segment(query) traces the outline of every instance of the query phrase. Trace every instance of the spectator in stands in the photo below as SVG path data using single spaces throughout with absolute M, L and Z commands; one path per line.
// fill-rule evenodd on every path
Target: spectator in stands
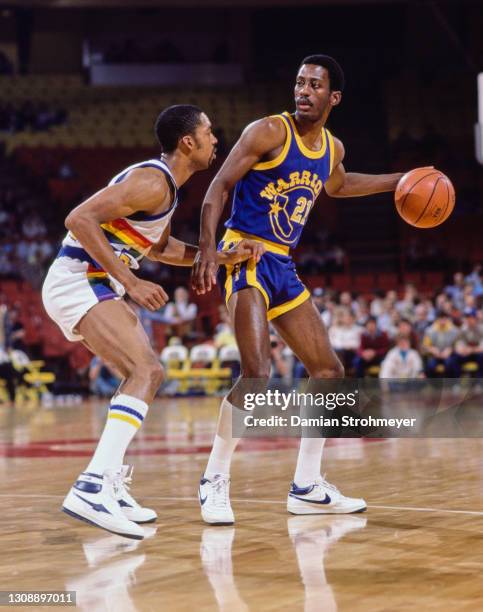
M 419 345 L 419 340 L 417 335 L 414 330 L 413 326 L 409 320 L 404 318 L 400 319 L 397 325 L 397 330 L 396 337 L 402 335 L 408 338 L 410 342 L 410 346 L 418 351 Z
M 357 378 L 363 378 L 368 367 L 379 365 L 390 347 L 390 342 L 386 333 L 377 328 L 377 321 L 375 317 L 370 317 L 366 323 L 365 328 L 360 337 L 360 345 L 354 360 L 354 367 Z
M 477 307 L 477 297 L 473 285 L 467 284 L 464 290 L 463 294 L 463 298 L 462 311 L 476 309 Z
M 354 307 L 352 294 L 348 291 L 342 291 L 339 296 L 339 305 L 351 311 L 352 312 L 354 312 Z
M 409 340 L 406 335 L 399 335 L 396 339 L 396 346 L 388 352 L 381 364 L 379 376 L 382 379 L 412 378 L 421 377 L 423 374 L 423 363 L 421 357 L 417 351 L 411 348 Z
M 334 323 L 329 329 L 329 338 L 332 345 L 342 362 L 345 368 L 348 369 L 352 366 L 356 353 L 359 348 L 362 329 L 360 326 L 356 325 L 354 316 L 349 308 L 339 308 L 336 312 Z
M 430 324 L 428 307 L 425 303 L 421 303 L 416 306 L 414 310 L 414 314 L 413 329 L 417 339 L 416 347 L 420 345 L 423 339 L 425 331 Z
M 365 298 L 360 295 L 353 304 L 355 312 L 356 322 L 359 326 L 364 326 L 371 317 L 369 304 Z
M 386 292 L 386 294 L 385 299 L 387 304 L 392 308 L 396 306 L 397 300 L 397 294 L 396 290 L 390 290 Z
M 385 307 L 385 295 L 383 291 L 377 290 L 373 298 L 370 303 L 370 312 L 371 316 L 378 318 L 384 311 Z
M 460 377 L 463 364 L 470 362 L 476 363 L 478 367 L 478 377 L 483 377 L 483 326 L 478 323 L 477 314 L 475 310 L 471 309 L 464 312 L 463 325 L 455 345 L 454 364 L 454 377 Z
M 454 362 L 452 357 L 455 343 L 459 335 L 459 332 L 446 312 L 439 310 L 435 321 L 426 331 L 423 340 L 423 349 L 428 358 L 426 366 L 426 372 L 428 376 L 434 376 L 439 365 L 443 365 L 445 375 L 449 377 L 454 376 Z
M 321 314 L 324 312 L 325 308 L 324 289 L 320 287 L 317 287 L 313 289 L 312 294 L 312 300 L 317 309 Z
M 112 397 L 119 386 L 120 380 L 107 365 L 99 357 L 95 356 L 91 361 L 88 374 L 90 391 L 94 394 L 100 397 Z
M 39 215 L 33 215 L 30 216 L 23 222 L 22 227 L 22 231 L 24 236 L 29 239 L 38 238 L 44 237 L 46 233 L 46 228 L 45 224 Z
M 287 383 L 291 383 L 294 362 L 294 358 L 292 353 L 286 350 L 286 346 L 282 339 L 275 334 L 271 334 L 270 338 L 271 356 L 271 378 L 280 379 Z
M 465 280 L 463 272 L 456 272 L 453 276 L 453 284 L 445 287 L 444 292 L 451 300 L 453 304 L 457 309 L 462 310 L 463 306 L 463 295 L 465 287 Z
M 389 306 L 389 310 L 383 313 L 378 319 L 378 327 L 383 331 L 385 331 L 390 339 L 394 339 L 398 332 L 398 326 L 401 319 L 400 313 L 396 310 L 395 306 Z
M 187 289 L 183 287 L 178 287 L 174 293 L 174 302 L 169 302 L 166 306 L 164 312 L 165 321 L 170 325 L 175 335 L 183 337 L 193 329 L 193 324 L 197 315 L 197 305 L 189 302 L 189 294 Z
M 214 344 L 218 349 L 223 346 L 231 346 L 236 345 L 236 341 L 232 327 L 228 311 L 225 305 L 221 304 L 218 309 L 220 319 L 220 323 L 216 326 L 214 340 Z
M 25 351 L 26 350 L 24 342 L 25 334 L 25 329 L 20 319 L 19 312 L 14 308 L 9 310 L 8 317 L 8 323 L 6 329 L 6 345 L 7 349 Z
M 322 321 L 323 321 L 327 329 L 331 326 L 332 322 L 334 319 L 335 312 L 338 307 L 336 303 L 333 299 L 327 298 L 325 301 L 325 308 L 321 314 Z
M 11 407 L 15 406 L 16 392 L 17 387 L 22 383 L 23 375 L 14 366 L 7 351 L 4 348 L 0 347 L 0 379 L 4 379 L 9 400 L 9 406 Z
M 405 289 L 403 298 L 396 303 L 396 308 L 397 310 L 403 318 L 407 318 L 411 317 L 418 299 L 418 293 L 416 287 L 412 283 L 408 283 L 405 285 Z
M 470 283 L 474 288 L 474 292 L 476 296 L 483 295 L 483 286 L 482 265 L 477 263 L 473 268 L 471 273 L 467 276 L 465 280 L 467 284 Z

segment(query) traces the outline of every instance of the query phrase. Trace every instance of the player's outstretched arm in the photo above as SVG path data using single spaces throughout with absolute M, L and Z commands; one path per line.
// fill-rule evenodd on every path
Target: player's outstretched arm
M 202 206 L 199 251 L 196 257 L 192 275 L 192 286 L 199 293 L 209 292 L 216 281 L 216 273 L 218 265 L 216 250 L 216 230 L 224 207 L 230 191 L 241 178 L 258 162 L 271 151 L 283 145 L 286 137 L 286 130 L 281 120 L 274 118 L 268 117 L 257 121 L 247 126 L 239 140 L 235 145 L 209 187 Z
M 398 182 L 404 173 L 381 174 L 375 175 L 346 172 L 342 163 L 345 152 L 342 142 L 334 137 L 335 151 L 334 169 L 325 185 L 326 193 L 333 197 L 356 197 L 369 195 L 386 192 L 395 191 Z
M 198 251 L 198 247 L 183 242 L 171 236 L 163 237 L 159 242 L 151 248 L 147 256 L 149 259 L 176 266 L 192 266 Z M 265 246 L 259 241 L 245 239 L 242 240 L 232 248 L 226 251 L 216 253 L 216 261 L 218 265 L 235 265 L 252 257 L 257 264 L 265 251 Z
M 65 221 L 66 228 L 72 232 L 92 258 L 96 260 L 105 271 L 121 283 L 132 298 L 142 306 L 155 311 L 167 302 L 168 297 L 161 286 L 137 278 L 126 265 L 117 258 L 101 228 L 101 224 L 122 217 L 128 216 L 138 211 L 153 212 L 161 212 L 163 208 L 169 209 L 171 196 L 167 181 L 161 172 L 148 168 L 135 169 L 121 182 L 107 187 L 98 192 L 70 212 Z
M 196 255 L 198 251 L 198 247 L 181 241 L 170 235 L 171 226 L 168 225 L 158 243 L 153 245 L 147 254 L 148 259 L 175 266 L 192 266 Z

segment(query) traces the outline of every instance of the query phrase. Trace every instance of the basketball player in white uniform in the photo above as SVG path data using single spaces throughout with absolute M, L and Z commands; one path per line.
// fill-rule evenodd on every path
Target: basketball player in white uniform
M 114 366 L 123 376 L 123 382 L 111 403 L 106 425 L 93 457 L 64 500 L 62 509 L 69 515 L 123 536 L 136 539 L 143 539 L 143 529 L 137 524 L 155 521 L 157 513 L 139 505 L 128 492 L 127 485 L 131 480 L 128 466 L 123 465 L 126 449 L 142 423 L 163 379 L 163 370 L 137 317 L 121 297 L 126 294 L 144 308 L 154 311 L 166 304 L 168 297 L 160 285 L 137 278 L 133 273 L 144 256 L 167 264 L 189 266 L 193 264 L 197 249 L 170 236 L 170 221 L 178 203 L 177 192 L 193 173 L 208 168 L 215 156 L 216 137 L 212 134 L 210 120 L 199 108 L 189 105 L 177 105 L 164 110 L 157 119 L 155 131 L 162 150 L 161 158 L 134 164 L 113 178 L 109 185 L 74 209 L 65 220 L 68 232 L 44 282 L 42 297 L 47 312 L 70 341 L 83 341 L 93 353 Z M 248 240 L 226 253 L 220 253 L 220 263 L 234 264 L 252 258 L 257 261 L 264 251 L 262 243 Z

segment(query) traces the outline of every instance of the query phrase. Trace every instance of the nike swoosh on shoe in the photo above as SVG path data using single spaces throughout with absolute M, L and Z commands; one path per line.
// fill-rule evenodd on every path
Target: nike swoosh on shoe
M 310 503 L 325 505 L 330 504 L 332 500 L 331 501 L 330 495 L 329 497 L 326 493 L 324 500 L 317 500 L 305 499 L 301 497 L 299 497 L 291 493 L 290 492 L 289 496 L 298 500 Z
M 93 508 L 95 510 L 99 512 L 103 512 L 109 514 L 111 514 L 105 507 L 104 505 L 91 502 L 88 500 L 75 493 L 76 496 L 83 501 Z

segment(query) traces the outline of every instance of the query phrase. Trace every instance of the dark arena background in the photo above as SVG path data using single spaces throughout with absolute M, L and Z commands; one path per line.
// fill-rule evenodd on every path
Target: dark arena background
M 212 445 L 220 401 L 240 371 L 240 359 L 233 330 L 218 288 L 201 296 L 191 290 L 190 269 L 144 261 L 138 275 L 164 287 L 170 302 L 154 314 L 131 302 L 167 375 L 144 424 L 128 450 L 128 461 L 136 466 L 136 494 L 159 514 L 157 522 L 144 527 L 144 541 L 126 539 L 74 520 L 60 512 L 63 497 L 92 454 L 103 429 L 109 401 L 119 384 L 118 374 L 80 343 L 69 343 L 42 307 L 42 282 L 64 239 L 66 214 L 132 163 L 160 156 L 152 127 L 161 109 L 174 104 L 196 104 L 208 114 L 218 140 L 217 159 L 209 170 L 197 174 L 180 190 L 180 203 L 173 218 L 172 235 L 188 243 L 198 244 L 201 205 L 208 186 L 245 126 L 260 117 L 294 110 L 293 89 L 299 63 L 307 54 L 324 53 L 335 57 L 344 69 L 346 84 L 341 103 L 329 116 L 328 129 L 344 143 L 346 171 L 379 174 L 433 166 L 451 178 L 456 194 L 456 207 L 447 221 L 432 230 L 407 225 L 396 211 L 393 192 L 361 198 L 334 199 L 321 192 L 294 256 L 300 278 L 310 290 L 333 345 L 351 380 L 421 379 L 433 390 L 442 384 L 455 399 L 471 390 L 475 420 L 483 409 L 483 165 L 474 125 L 483 123 L 483 99 L 478 113 L 477 75 L 483 72 L 483 3 L 479 1 L 328 1 L 62 0 L 0 4 L 0 435 L 1 515 L 0 604 L 43 607 L 49 604 L 34 593 L 59 593 L 64 606 L 68 591 L 82 610 L 332 611 L 479 610 L 483 609 L 483 443 L 473 431 L 403 438 L 351 436 L 328 440 L 321 468 L 343 489 L 367 500 L 366 514 L 294 516 L 286 512 L 285 501 L 297 455 L 298 440 L 281 435 L 245 437 L 233 457 L 232 503 L 238 514 L 235 526 L 209 527 L 200 519 L 197 488 Z M 272 329 L 271 341 L 272 383 L 289 386 L 307 374 L 302 363 Z M 413 356 L 410 364 L 396 361 L 400 350 Z

